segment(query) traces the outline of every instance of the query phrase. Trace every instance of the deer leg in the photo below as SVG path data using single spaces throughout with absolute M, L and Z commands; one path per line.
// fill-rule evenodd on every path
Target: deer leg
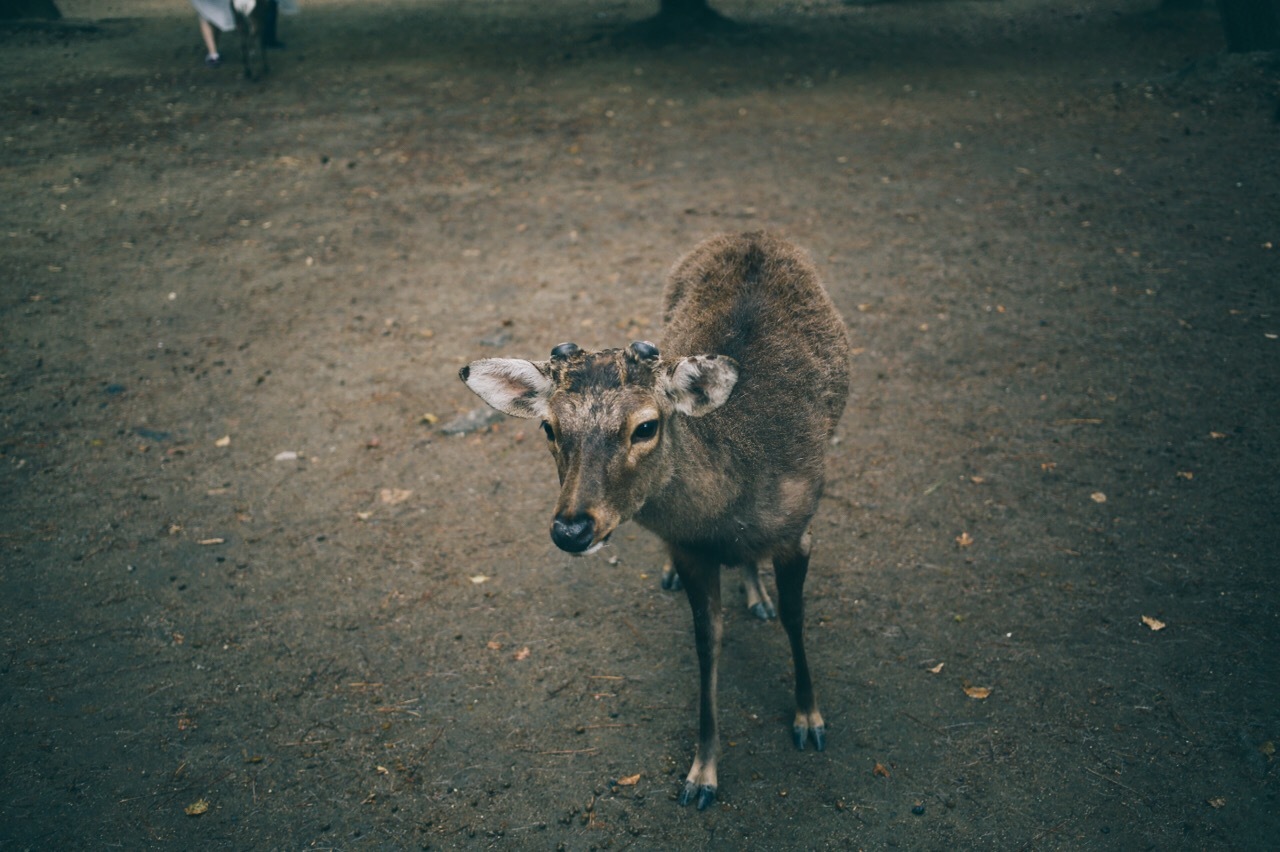
M 673 563 L 669 557 L 664 563 L 661 574 L 661 586 L 664 590 L 671 591 L 679 591 L 682 587 L 681 582 Z
M 796 712 L 793 728 L 793 741 L 797 749 L 804 749 L 806 742 L 811 739 L 816 750 L 821 751 L 825 748 L 825 727 L 816 702 L 804 645 L 804 613 L 803 590 L 809 562 L 810 539 L 807 532 L 793 545 L 774 554 L 774 563 L 779 600 L 780 619 L 789 639 L 794 663 Z
M 775 618 L 777 614 L 775 607 L 759 577 L 758 563 L 751 561 L 740 565 L 742 583 L 749 612 L 759 620 L 766 621 Z
M 699 735 L 694 761 L 678 799 L 681 806 L 694 802 L 699 811 L 714 803 L 717 787 L 717 760 L 719 747 L 717 723 L 717 673 L 723 626 L 720 602 L 720 565 L 715 559 L 700 559 L 677 553 L 673 550 L 672 557 L 676 572 L 685 589 L 692 611 L 694 634 L 700 674 L 699 705 Z

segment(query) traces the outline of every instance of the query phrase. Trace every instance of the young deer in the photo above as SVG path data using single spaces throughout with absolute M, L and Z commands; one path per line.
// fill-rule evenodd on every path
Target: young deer
M 718 750 L 716 683 L 721 636 L 720 565 L 740 565 L 753 578 L 757 560 L 771 558 L 775 569 L 779 613 L 791 645 L 795 674 L 794 744 L 825 748 L 825 731 L 810 678 L 803 640 L 803 587 L 809 563 L 810 539 L 807 531 L 822 489 L 825 450 L 844 408 L 848 390 L 848 347 L 845 326 L 806 256 L 782 240 L 756 233 L 718 236 L 703 242 L 673 268 L 665 296 L 666 337 L 662 348 L 641 340 L 624 349 L 589 353 L 568 342 L 552 349 L 550 361 L 485 358 L 462 368 L 460 378 L 494 408 L 516 417 L 540 419 L 558 468 L 561 487 L 550 536 L 561 549 L 578 555 L 597 551 L 621 522 L 632 518 L 661 537 L 691 606 L 700 677 L 699 740 L 679 801 L 704 809 L 716 799 Z

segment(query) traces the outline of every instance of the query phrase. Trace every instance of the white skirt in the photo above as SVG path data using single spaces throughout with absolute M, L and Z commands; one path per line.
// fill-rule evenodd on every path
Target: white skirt
M 232 0 L 190 0 L 199 15 L 205 20 L 224 32 L 230 32 L 235 30 L 235 22 L 232 10 Z M 281 13 L 287 14 L 297 14 L 299 10 L 298 0 L 277 0 L 277 4 Z M 237 6 L 247 6 L 250 11 L 253 7 L 255 0 L 235 0 Z

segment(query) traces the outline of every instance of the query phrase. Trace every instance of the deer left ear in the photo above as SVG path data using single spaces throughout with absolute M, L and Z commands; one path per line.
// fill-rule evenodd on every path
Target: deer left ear
M 718 408 L 727 401 L 738 379 L 738 367 L 734 360 L 725 356 L 709 355 L 688 356 L 664 367 L 658 378 L 658 386 L 673 402 L 677 411 L 690 416 L 700 417 Z
M 534 362 L 518 359 L 492 358 L 475 361 L 460 370 L 459 375 L 463 382 L 493 408 L 506 414 L 522 418 L 546 418 L 549 412 L 548 401 L 555 387 L 548 373 L 547 362 Z

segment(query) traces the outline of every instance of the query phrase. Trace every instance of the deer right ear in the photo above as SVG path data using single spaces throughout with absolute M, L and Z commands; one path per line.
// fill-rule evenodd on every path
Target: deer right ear
M 492 358 L 474 361 L 460 370 L 459 376 L 466 385 L 492 407 L 508 415 L 523 418 L 545 418 L 550 413 L 547 402 L 555 387 L 548 374 L 547 362 L 537 363 L 519 359 Z
M 673 402 L 677 411 L 693 417 L 700 417 L 718 408 L 727 401 L 738 379 L 737 362 L 727 356 L 707 355 L 686 357 L 666 366 L 659 375 L 657 385 Z

